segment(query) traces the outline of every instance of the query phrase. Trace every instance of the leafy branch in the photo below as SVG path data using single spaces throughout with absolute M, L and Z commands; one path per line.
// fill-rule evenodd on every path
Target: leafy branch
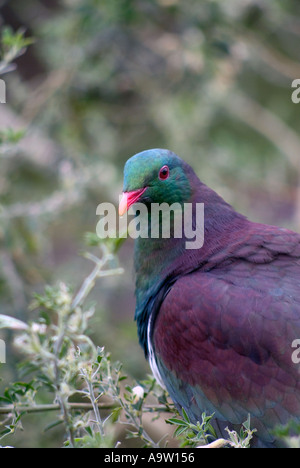
M 217 439 L 217 436 L 210 422 L 213 416 L 213 415 L 207 416 L 204 412 L 202 415 L 202 420 L 197 422 L 196 424 L 192 423 L 184 409 L 182 410 L 183 416 L 182 418 L 171 418 L 167 420 L 168 423 L 177 426 L 174 435 L 182 440 L 181 447 L 202 448 L 222 448 L 227 446 L 234 448 L 250 448 L 250 442 L 256 429 L 251 429 L 250 424 L 250 414 L 248 418 L 242 425 L 239 433 L 233 430 L 226 429 L 229 435 L 228 439 Z
M 126 424 L 127 436 L 140 439 L 145 446 L 157 447 L 159 443 L 153 440 L 145 429 L 142 418 L 146 412 L 159 414 L 173 410 L 163 391 L 157 387 L 153 378 L 138 385 L 127 383 L 125 389 L 123 383 L 127 378 L 122 372 L 122 364 L 112 363 L 109 355 L 102 347 L 96 346 L 88 335 L 89 326 L 95 311 L 93 306 L 86 307 L 85 302 L 96 283 L 97 279 L 111 275 L 118 275 L 122 273 L 114 254 L 117 246 L 99 244 L 101 254 L 100 258 L 90 253 L 84 255 L 96 265 L 75 294 L 64 282 L 54 286 L 47 286 L 43 294 L 36 294 L 30 308 L 31 312 L 38 315 L 33 321 L 26 323 L 11 317 L 0 315 L 0 328 L 11 328 L 17 335 L 14 341 L 15 345 L 27 358 L 20 366 L 21 377 L 30 377 L 29 382 L 20 381 L 10 385 L 0 398 L 0 413 L 4 418 L 0 438 L 6 437 L 21 429 L 24 414 L 54 411 L 59 413 L 58 419 L 49 426 L 63 425 L 66 437 L 63 445 L 71 447 L 112 447 L 119 443 L 114 441 L 116 424 Z M 53 396 L 52 401 L 42 405 L 38 403 L 39 394 L 46 389 Z M 157 404 L 148 404 L 146 398 L 155 396 Z M 95 245 L 94 237 L 91 244 Z
M 5 27 L 2 31 L 1 39 L 0 64 L 0 75 L 7 73 L 16 69 L 16 65 L 12 62 L 25 53 L 28 46 L 33 44 L 34 40 L 31 38 L 25 38 L 25 30 L 21 29 L 15 32 L 9 27 Z

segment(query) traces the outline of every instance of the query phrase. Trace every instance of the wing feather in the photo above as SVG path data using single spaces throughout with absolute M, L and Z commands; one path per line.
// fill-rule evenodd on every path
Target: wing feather
M 164 300 L 154 324 L 153 343 L 158 369 L 167 388 L 179 407 L 184 407 L 192 419 L 199 419 L 203 411 L 214 412 L 218 419 L 234 424 L 240 424 L 246 420 L 249 413 L 260 437 L 270 443 L 273 439 L 271 429 L 277 424 L 286 423 L 290 417 L 300 420 L 300 366 L 292 361 L 292 341 L 300 336 L 300 236 L 288 231 L 270 228 L 265 235 L 260 231 L 254 236 L 250 233 L 244 245 L 222 263 L 220 255 L 220 263 L 209 271 L 195 271 L 178 279 Z

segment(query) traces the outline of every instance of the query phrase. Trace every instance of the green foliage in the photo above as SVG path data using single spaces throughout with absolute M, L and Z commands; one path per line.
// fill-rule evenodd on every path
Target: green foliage
M 290 448 L 300 448 L 300 424 L 295 421 L 290 421 L 289 423 L 283 426 L 275 427 L 274 432 L 275 436 L 281 439 L 285 442 L 286 446 Z
M 177 427 L 173 436 L 181 441 L 181 446 L 196 447 L 207 444 L 216 437 L 210 422 L 211 416 L 202 415 L 202 421 L 193 425 L 183 409 L 183 420 L 178 416 L 165 391 L 158 387 L 153 377 L 137 383 L 128 378 L 122 371 L 122 363 L 112 361 L 110 355 L 103 347 L 96 346 L 89 336 L 89 327 L 95 311 L 94 307 L 87 307 L 86 302 L 97 278 L 120 273 L 120 269 L 110 267 L 117 261 L 103 245 L 101 259 L 92 257 L 96 265 L 92 273 L 85 280 L 77 293 L 73 294 L 69 287 L 62 283 L 52 287 L 47 286 L 43 294 L 36 294 L 30 308 L 33 316 L 28 324 L 0 314 L 0 327 L 13 329 L 17 334 L 14 345 L 27 358 L 19 364 L 20 375 L 24 380 L 10 384 L 0 398 L 0 414 L 5 415 L 0 434 L 0 441 L 22 429 L 22 419 L 26 413 L 38 412 L 57 411 L 60 415 L 44 429 L 48 431 L 63 424 L 65 436 L 62 447 L 85 448 L 118 447 L 122 443 L 116 439 L 116 427 L 121 424 L 126 424 L 126 439 L 137 439 L 142 447 L 155 448 L 165 446 L 167 433 L 160 441 L 153 438 L 145 428 L 143 418 L 146 413 L 152 414 L 153 421 L 158 420 L 160 413 L 171 413 L 175 415 L 166 421 Z M 239 447 L 248 446 L 252 433 L 249 421 L 239 436 L 233 432 L 229 432 L 230 440 L 223 442 Z M 46 389 L 49 401 L 42 405 L 38 403 L 40 396 Z
M 27 412 L 59 411 L 59 418 L 46 428 L 48 430 L 60 424 L 64 425 L 66 436 L 63 445 L 69 447 L 112 447 L 116 445 L 114 426 L 122 417 L 128 426 L 127 437 L 139 439 L 146 448 L 159 446 L 148 434 L 143 425 L 142 417 L 144 412 L 169 411 L 170 406 L 157 388 L 153 378 L 138 385 L 124 384 L 128 379 L 122 372 L 122 364 L 111 362 L 110 355 L 101 347 L 97 347 L 88 336 L 88 330 L 94 314 L 94 307 L 86 307 L 85 302 L 98 277 L 119 274 L 121 269 L 109 267 L 116 261 L 104 246 L 101 259 L 94 259 L 96 266 L 92 273 L 83 283 L 75 296 L 63 282 L 53 287 L 47 286 L 43 294 L 36 294 L 31 305 L 31 311 L 36 314 L 28 324 L 0 315 L 0 325 L 4 327 L 23 331 L 15 338 L 15 345 L 26 358 L 19 366 L 21 376 L 30 378 L 29 382 L 22 381 L 13 383 L 6 388 L 0 400 L 0 414 L 6 414 L 7 418 L 2 424 L 1 438 L 12 435 L 17 429 L 21 429 L 22 418 Z M 39 396 L 46 389 L 50 396 L 50 401 L 45 405 L 38 405 Z M 156 410 L 155 405 L 145 408 L 149 395 L 157 397 L 157 401 L 160 406 Z
M 13 31 L 11 27 L 7 26 L 2 28 L 0 40 L 0 75 L 11 71 L 15 69 L 15 64 L 14 66 L 13 61 L 25 53 L 28 46 L 34 43 L 34 39 L 25 37 L 25 31 L 22 29 L 16 32 Z
M 8 129 L 6 130 L 1 130 L 0 133 L 0 145 L 9 143 L 14 144 L 18 143 L 24 136 L 25 132 L 24 130 L 20 130 L 16 131 L 12 129 Z
M 26 49 L 29 45 L 33 44 L 34 42 L 33 38 L 25 38 L 25 31 L 21 29 L 20 31 L 14 32 L 11 27 L 6 26 L 2 30 L 2 35 L 1 39 L 2 47 L 2 54 L 3 56 L 13 49 L 19 53 L 24 53 Z
M 250 424 L 250 416 L 249 414 L 248 418 L 243 424 L 238 434 L 236 431 L 230 431 L 228 428 L 227 431 L 229 435 L 229 444 L 235 448 L 250 448 L 250 443 L 253 436 L 253 435 L 256 431 L 255 429 L 251 429 Z
M 210 421 L 213 415 L 207 417 L 205 413 L 202 414 L 202 421 L 195 424 L 191 423 L 189 418 L 184 409 L 183 412 L 183 419 L 175 418 L 171 418 L 166 421 L 170 424 L 177 425 L 174 435 L 182 438 L 182 447 L 188 446 L 189 447 L 197 447 L 201 445 L 207 445 L 211 440 L 217 438 L 214 430 L 210 423 Z
M 210 422 L 213 416 L 214 415 L 207 416 L 204 412 L 202 415 L 202 420 L 197 422 L 197 424 L 193 424 L 184 410 L 182 411 L 183 419 L 175 418 L 171 418 L 166 421 L 169 423 L 177 426 L 174 435 L 180 439 L 181 439 L 181 447 L 197 448 L 202 447 L 220 448 L 224 447 L 241 448 L 250 448 L 250 443 L 254 432 L 255 434 L 255 429 L 251 429 L 250 424 L 250 417 L 243 423 L 239 433 L 233 430 L 226 429 L 229 436 L 227 440 L 223 439 L 217 439 L 216 434 Z

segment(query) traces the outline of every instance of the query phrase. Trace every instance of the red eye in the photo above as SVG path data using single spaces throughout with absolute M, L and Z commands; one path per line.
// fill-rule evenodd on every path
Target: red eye
M 169 176 L 169 167 L 166 165 L 162 167 L 159 172 L 159 179 L 162 180 L 166 180 Z

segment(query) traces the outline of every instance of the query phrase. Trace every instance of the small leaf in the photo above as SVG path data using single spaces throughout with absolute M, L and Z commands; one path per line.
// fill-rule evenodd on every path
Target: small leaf
M 14 317 L 4 315 L 0 315 L 0 329 L 8 328 L 9 329 L 22 330 L 26 330 L 28 329 L 28 325 L 26 323 L 14 318 Z
M 176 418 L 169 418 L 171 419 L 167 419 L 166 422 L 170 424 L 176 424 L 181 426 L 185 426 L 187 427 L 188 425 L 186 421 Z
M 127 379 L 127 376 L 122 376 L 117 380 L 120 382 Z
M 186 427 L 180 426 L 175 430 L 175 431 L 174 435 L 176 436 L 180 436 L 182 434 L 186 431 Z
M 93 432 L 90 426 L 86 426 L 85 429 L 89 435 L 90 436 L 92 437 L 93 436 Z
M 184 408 L 182 408 L 182 412 L 183 418 L 184 418 L 186 422 L 190 423 L 189 417 L 188 416 Z

